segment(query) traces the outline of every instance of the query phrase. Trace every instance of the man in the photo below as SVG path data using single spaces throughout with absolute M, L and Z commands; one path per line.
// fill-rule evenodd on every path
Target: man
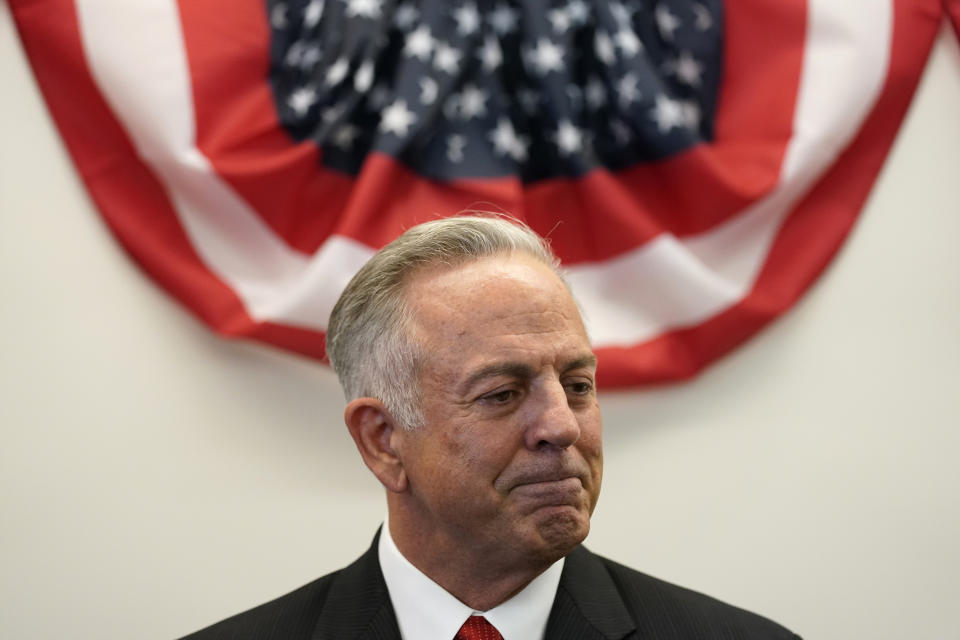
M 628 569 L 581 548 L 599 493 L 602 471 L 601 418 L 595 387 L 596 361 L 576 305 L 545 242 L 524 226 L 494 217 L 462 217 L 430 222 L 413 228 L 375 255 L 350 282 L 331 315 L 327 349 L 348 399 L 344 420 L 366 465 L 386 488 L 388 516 L 369 551 L 353 564 L 278 599 L 201 631 L 190 638 L 292 639 L 523 640 L 655 638 L 660 639 L 796 639 L 795 635 L 766 619 Z

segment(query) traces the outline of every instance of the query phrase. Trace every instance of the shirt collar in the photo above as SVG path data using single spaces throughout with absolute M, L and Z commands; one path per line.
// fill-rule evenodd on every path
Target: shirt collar
M 496 627 L 505 640 L 543 639 L 565 560 L 557 561 L 506 602 L 484 612 L 478 612 L 461 602 L 411 564 L 398 550 L 389 532 L 389 527 L 386 521 L 382 527 L 378 548 L 379 561 L 397 619 L 402 639 L 407 640 L 451 640 L 470 615 L 481 614 Z

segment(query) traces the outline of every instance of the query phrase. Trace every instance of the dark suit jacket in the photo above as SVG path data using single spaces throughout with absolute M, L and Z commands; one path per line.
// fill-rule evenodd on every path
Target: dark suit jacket
M 659 580 L 593 554 L 581 546 L 567 556 L 545 634 L 547 640 L 798 640 L 795 635 L 772 621 L 698 593 Z M 378 561 L 377 535 L 369 550 L 350 566 L 321 578 L 277 599 L 213 625 L 182 640 L 400 640 L 399 630 Z

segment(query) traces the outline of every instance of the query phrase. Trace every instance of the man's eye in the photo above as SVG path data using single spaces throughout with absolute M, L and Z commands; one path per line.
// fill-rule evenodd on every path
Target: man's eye
M 571 382 L 567 385 L 567 389 L 575 395 L 584 395 L 588 394 L 592 391 L 593 387 L 592 383 L 585 381 Z
M 516 390 L 508 389 L 507 390 L 503 390 L 484 396 L 482 399 L 494 404 L 506 404 L 513 400 L 516 394 Z

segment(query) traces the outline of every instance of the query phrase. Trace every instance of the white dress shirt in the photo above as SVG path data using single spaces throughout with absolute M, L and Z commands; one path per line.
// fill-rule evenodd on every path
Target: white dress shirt
M 505 640 L 543 640 L 549 615 L 556 593 L 564 562 L 563 558 L 556 562 L 510 599 L 487 611 L 476 611 L 460 601 L 420 571 L 400 553 L 390 535 L 387 521 L 381 531 L 378 548 L 379 561 L 397 619 L 401 637 L 405 640 L 451 640 L 470 615 L 482 615 L 498 630 Z

